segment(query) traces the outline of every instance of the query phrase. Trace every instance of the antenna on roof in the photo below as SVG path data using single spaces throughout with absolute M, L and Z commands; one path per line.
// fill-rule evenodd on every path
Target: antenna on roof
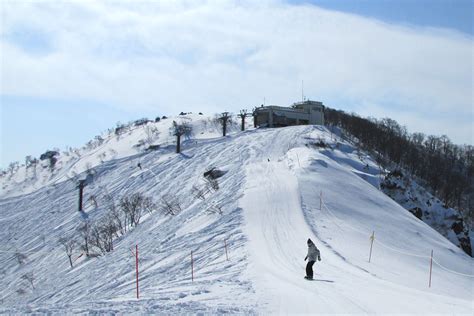
M 302 102 L 304 102 L 304 82 L 302 79 Z

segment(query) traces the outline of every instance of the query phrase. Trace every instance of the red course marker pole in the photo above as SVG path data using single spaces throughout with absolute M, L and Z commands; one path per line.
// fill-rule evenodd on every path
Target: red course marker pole
M 139 278 L 138 261 L 138 245 L 136 245 L 136 253 L 135 251 L 136 259 L 136 291 L 137 299 L 139 299 Z

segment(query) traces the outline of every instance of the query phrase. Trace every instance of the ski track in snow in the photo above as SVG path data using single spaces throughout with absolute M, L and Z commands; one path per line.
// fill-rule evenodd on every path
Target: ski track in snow
M 310 187 L 314 190 L 310 195 L 314 197 L 317 193 L 314 184 L 298 180 L 297 176 L 289 167 L 288 155 L 276 149 L 283 147 L 286 138 L 278 137 L 265 143 L 276 148 L 264 148 L 270 159 L 262 155 L 255 155 L 260 158 L 247 167 L 246 186 L 245 193 L 240 205 L 245 210 L 246 224 L 244 230 L 249 237 L 250 259 L 252 266 L 250 278 L 254 280 L 258 292 L 262 293 L 262 300 L 267 312 L 273 314 L 304 313 L 312 313 L 319 309 L 327 313 L 374 313 L 378 311 L 397 312 L 401 306 L 405 305 L 395 298 L 392 302 L 386 297 L 393 297 L 390 292 L 397 292 L 400 288 L 393 289 L 386 285 L 381 286 L 384 290 L 368 287 L 367 278 L 375 278 L 377 284 L 382 280 L 375 274 L 369 272 L 370 268 L 346 258 L 317 232 L 320 228 L 320 218 L 315 220 L 311 211 L 302 207 L 305 194 L 300 195 L 300 185 Z M 303 279 L 305 263 L 301 263 L 307 251 L 305 246 L 307 237 L 317 241 L 323 254 L 323 262 L 317 262 L 313 267 L 322 282 L 309 282 Z M 416 307 L 406 306 L 406 311 L 415 312 L 431 310 L 433 312 L 450 311 L 452 302 L 443 299 L 443 308 L 431 307 L 432 295 L 406 289 L 402 289 L 420 297 L 419 301 L 426 305 L 425 309 Z M 364 289 L 372 295 L 355 299 L 357 289 Z M 314 159 L 326 169 L 329 165 L 322 159 Z M 469 311 L 469 304 L 466 300 L 461 311 Z M 350 238 L 343 238 L 343 242 L 350 245 Z M 333 190 L 334 194 L 342 194 L 337 190 Z M 379 302 L 385 302 L 382 309 Z M 336 224 L 335 228 L 341 230 L 340 226 Z M 302 135 L 293 135 L 296 139 Z M 318 205 L 313 200 L 312 205 Z
M 163 314 L 196 313 L 214 314 L 227 313 L 260 314 L 333 313 L 443 313 L 472 314 L 473 280 L 434 268 L 432 289 L 427 288 L 427 263 L 425 258 L 404 256 L 375 246 L 373 262 L 367 263 L 369 235 L 375 229 L 377 240 L 410 253 L 422 253 L 433 248 L 439 261 L 456 271 L 473 274 L 473 261 L 433 230 L 418 220 L 376 189 L 376 174 L 366 174 L 352 152 L 354 148 L 338 139 L 342 146 L 333 152 L 311 148 L 306 144 L 321 137 L 331 144 L 331 134 L 324 127 L 303 126 L 279 129 L 264 129 L 235 133 L 224 138 L 184 141 L 182 154 L 174 154 L 172 145 L 155 152 L 128 155 L 100 164 L 94 168 L 94 181 L 84 189 L 87 196 L 95 195 L 99 200 L 108 193 L 117 201 L 126 194 L 141 192 L 157 201 L 164 195 L 174 194 L 180 198 L 183 212 L 169 218 L 157 212 L 144 216 L 139 227 L 116 239 L 113 252 L 97 258 L 79 258 L 71 270 L 65 254 L 57 240 L 75 230 L 81 224 L 84 214 L 77 213 L 77 191 L 75 179 L 54 182 L 31 193 L 0 199 L 3 248 L 0 257 L 1 270 L 0 313 L 159 313 Z M 190 192 L 193 186 L 202 182 L 202 173 L 211 165 L 227 172 L 219 181 L 220 189 L 208 195 L 205 202 L 194 198 Z M 321 250 L 322 261 L 314 265 L 315 281 L 304 281 L 307 238 L 312 238 Z M 135 300 L 134 260 L 129 249 L 139 244 L 141 300 Z M 106 207 L 100 203 L 97 209 L 88 202 L 85 213 L 89 219 L 96 219 L 106 213 Z M 30 251 L 25 265 L 19 265 L 13 256 L 16 250 Z M 36 277 L 34 289 L 30 289 L 21 276 L 32 271 Z M 223 206 L 223 216 L 205 211 L 213 202 Z M 190 252 L 194 254 L 195 281 L 191 281 Z M 323 193 L 326 209 L 319 210 L 319 191 Z M 229 260 L 223 250 L 227 239 Z M 25 289 L 25 294 L 17 294 L 19 288 Z M 84 164 L 76 160 L 72 165 Z M 376 163 L 367 158 L 371 166 Z
M 310 228 L 304 218 L 302 212 L 297 180 L 295 176 L 289 169 L 283 153 L 268 149 L 270 161 L 256 162 L 247 169 L 247 184 L 244 197 L 241 206 L 245 209 L 246 229 L 252 254 L 251 261 L 255 263 L 256 274 L 250 277 L 259 281 L 255 282 L 262 285 L 261 293 L 268 293 L 269 300 L 278 302 L 277 306 L 268 302 L 268 312 L 285 314 L 292 313 L 311 313 L 316 306 L 327 312 L 341 312 L 341 304 L 344 308 L 343 312 L 359 313 L 368 311 L 351 300 L 345 297 L 343 304 L 338 300 L 331 299 L 335 294 L 331 287 L 323 284 L 316 285 L 303 279 L 305 263 L 301 263 L 305 255 L 305 244 L 308 237 L 314 238 Z M 316 263 L 314 267 L 316 271 L 321 263 Z M 278 136 L 274 141 L 282 141 Z M 297 251 L 298 245 L 302 246 L 300 251 Z M 272 140 L 267 144 L 274 144 Z

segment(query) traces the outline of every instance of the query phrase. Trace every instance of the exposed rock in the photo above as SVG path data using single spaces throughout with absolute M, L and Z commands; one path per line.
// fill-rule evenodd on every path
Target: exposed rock
M 423 215 L 423 213 L 421 209 L 422 208 L 416 207 L 413 208 L 409 210 L 409 211 L 419 219 L 421 220 Z
M 451 227 L 456 234 L 457 235 L 464 231 L 464 227 L 462 219 L 459 220 L 454 222 L 451 226 Z
M 460 247 L 468 254 L 472 257 L 473 256 L 471 243 L 469 238 L 467 237 L 460 237 L 459 239 L 460 243 Z

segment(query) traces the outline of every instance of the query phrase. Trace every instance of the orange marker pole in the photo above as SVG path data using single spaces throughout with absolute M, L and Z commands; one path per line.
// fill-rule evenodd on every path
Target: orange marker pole
M 374 230 L 373 233 L 370 238 L 371 239 L 371 243 L 369 257 L 369 264 L 371 261 L 371 257 L 372 253 L 373 243 L 375 238 L 374 235 Z

